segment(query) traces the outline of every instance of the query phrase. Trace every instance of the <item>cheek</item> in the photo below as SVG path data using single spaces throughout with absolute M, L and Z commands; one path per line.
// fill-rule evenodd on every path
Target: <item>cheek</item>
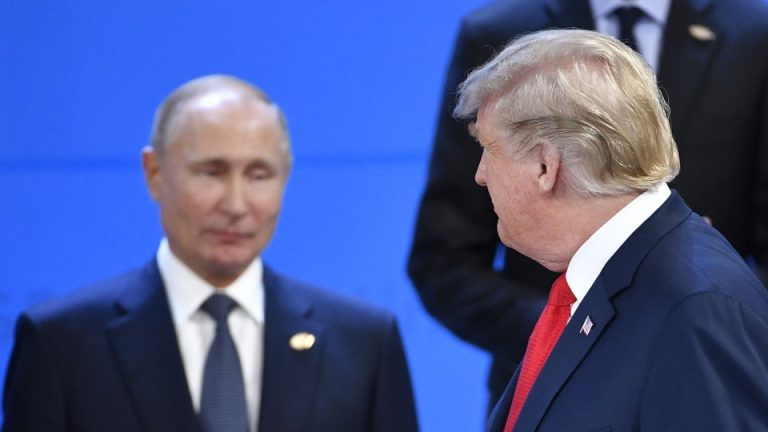
M 282 193 L 276 193 L 271 196 L 266 200 L 265 205 L 267 212 L 273 219 L 277 217 L 281 209 L 282 203 Z
M 530 203 L 530 193 L 520 185 L 519 181 L 511 176 L 501 177 L 492 185 L 489 185 L 489 189 L 496 213 L 502 221 L 510 222 L 519 220 L 523 216 L 528 213 L 528 207 Z
M 257 218 L 267 220 L 276 218 L 281 208 L 283 188 L 281 184 L 272 184 L 268 185 L 261 185 L 252 189 L 249 194 L 249 199 L 251 211 Z
M 221 194 L 217 189 L 211 185 L 200 184 L 200 182 L 188 182 L 175 190 L 170 195 L 173 200 L 173 205 L 178 218 L 186 220 L 193 223 L 197 220 L 205 219 L 207 215 L 214 211 L 216 204 Z
M 495 206 L 503 208 L 508 206 L 515 201 L 518 193 L 516 185 L 512 178 L 509 175 L 502 172 L 493 171 L 489 175 L 490 179 L 487 183 L 487 187 Z

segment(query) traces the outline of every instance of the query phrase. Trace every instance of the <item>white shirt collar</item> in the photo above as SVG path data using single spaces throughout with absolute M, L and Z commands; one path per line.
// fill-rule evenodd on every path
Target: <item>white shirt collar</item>
M 649 17 L 659 25 L 663 25 L 666 23 L 671 0 L 590 0 L 593 16 L 603 18 L 608 17 L 617 7 L 626 6 L 635 6 L 641 9 Z
M 156 257 L 160 273 L 164 283 L 174 323 L 177 326 L 191 318 L 194 313 L 198 311 L 205 300 L 216 291 L 223 292 L 235 300 L 240 307 L 253 319 L 260 324 L 264 324 L 264 307 L 263 264 L 261 258 L 257 257 L 241 275 L 230 285 L 224 288 L 216 288 L 195 273 L 172 253 L 166 238 L 162 239 Z
M 568 284 L 577 300 L 572 306 L 572 314 L 581 302 L 608 261 L 628 238 L 635 231 L 664 203 L 672 193 L 666 183 L 662 182 L 647 190 L 633 200 L 612 217 L 582 244 L 571 259 L 566 274 Z

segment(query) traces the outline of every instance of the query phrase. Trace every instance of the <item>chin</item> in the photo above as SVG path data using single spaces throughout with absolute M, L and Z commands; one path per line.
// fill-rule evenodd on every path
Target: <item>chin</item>
M 238 275 L 244 271 L 251 263 L 254 259 L 255 255 L 243 253 L 231 253 L 215 254 L 207 259 L 207 267 L 217 274 L 228 275 Z
M 534 257 L 530 257 L 542 266 L 547 269 L 553 272 L 558 273 L 562 273 L 566 271 L 568 267 L 569 261 L 567 258 L 561 257 L 552 256 L 552 254 L 545 251 L 539 251 L 542 252 L 538 254 Z
M 537 262 L 547 269 L 553 272 L 558 273 L 564 273 L 567 269 L 567 265 L 564 265 L 560 263 L 553 263 L 545 261 L 538 261 L 537 259 Z
M 209 249 L 207 256 L 208 256 L 210 262 L 215 263 L 217 262 L 223 265 L 234 264 L 244 262 L 250 263 L 258 254 L 258 253 L 252 245 L 238 244 L 219 244 Z
M 504 246 L 530 258 L 533 256 L 525 252 L 528 252 L 527 248 L 523 247 L 517 242 L 511 240 L 509 236 L 506 235 L 504 231 L 500 230 L 498 232 L 499 239 Z
M 229 263 L 221 263 L 218 262 L 214 263 L 208 263 L 208 267 L 207 276 L 204 278 L 213 285 L 220 288 L 228 286 L 234 282 L 247 268 L 247 265 L 237 265 Z
M 550 271 L 558 273 L 564 272 L 567 268 L 568 263 L 564 263 L 561 261 L 554 261 L 541 257 L 546 254 L 541 251 L 534 248 L 521 246 L 520 244 L 511 241 L 507 238 L 500 236 L 501 242 L 507 247 L 535 261 L 542 266 Z
M 238 275 L 244 271 L 250 265 L 253 260 L 245 257 L 228 257 L 224 259 L 215 259 L 209 262 L 210 267 L 220 274 L 231 275 L 233 274 Z

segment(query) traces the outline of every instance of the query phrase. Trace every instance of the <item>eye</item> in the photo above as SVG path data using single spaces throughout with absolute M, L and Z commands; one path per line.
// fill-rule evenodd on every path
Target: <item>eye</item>
M 268 167 L 258 166 L 259 167 L 254 167 L 250 169 L 246 172 L 248 179 L 256 181 L 267 180 L 273 178 L 275 175 L 275 170 Z
M 204 163 L 194 167 L 194 172 L 199 175 L 210 177 L 219 177 L 225 174 L 227 169 L 225 165 L 219 163 L 213 162 L 208 163 Z
M 201 171 L 202 174 L 213 177 L 217 177 L 223 174 L 224 170 L 219 167 L 215 166 L 205 166 Z

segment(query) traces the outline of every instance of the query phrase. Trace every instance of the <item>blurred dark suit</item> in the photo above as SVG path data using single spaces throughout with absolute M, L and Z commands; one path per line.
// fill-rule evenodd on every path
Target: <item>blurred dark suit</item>
M 5 391 L 3 432 L 92 431 L 125 431 L 189 432 L 202 431 L 189 392 L 169 306 L 158 268 L 154 261 L 140 269 L 134 270 L 58 301 L 46 303 L 20 316 Z M 408 371 L 396 322 L 391 314 L 276 274 L 264 266 L 265 312 L 264 366 L 259 431 L 418 431 Z M 317 343 L 305 350 L 290 349 L 289 340 L 296 332 L 310 332 L 317 336 Z

